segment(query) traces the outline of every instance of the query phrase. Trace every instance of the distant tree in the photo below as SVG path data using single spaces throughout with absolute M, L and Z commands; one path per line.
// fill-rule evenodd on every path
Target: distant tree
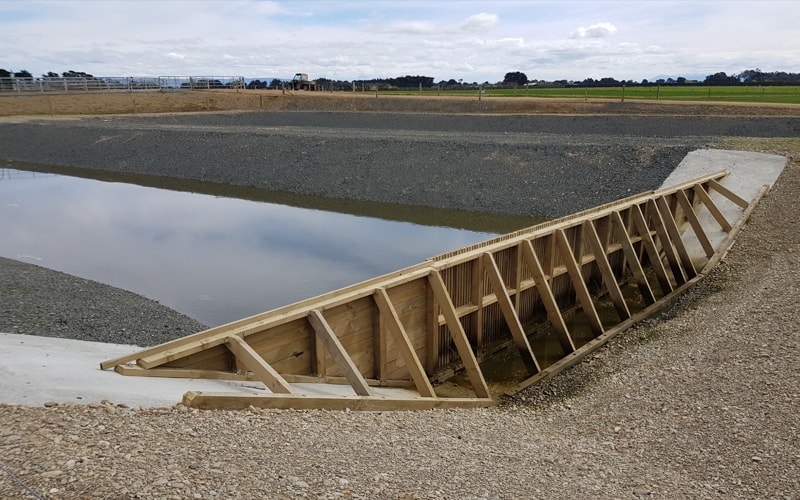
M 422 76 L 418 75 L 414 76 L 407 75 L 401 77 L 391 78 L 384 82 L 400 88 L 416 88 L 420 86 L 427 88 L 432 87 L 434 79 L 433 77 Z
M 0 69 L 0 78 L 7 78 L 12 76 L 12 73 L 9 71 L 4 69 Z
M 70 77 L 74 77 L 93 78 L 93 75 L 84 72 L 80 72 L 69 70 L 71 71 L 66 71 L 62 73 L 62 76 L 66 78 Z
M 507 85 L 511 84 L 516 85 L 523 86 L 528 83 L 528 78 L 524 73 L 517 71 L 513 72 L 509 72 L 505 74 L 504 79 L 502 83 Z
M 49 78 L 57 78 L 60 76 L 56 73 L 51 71 L 45 74 L 41 75 L 44 77 Z
M 270 88 L 277 89 L 281 88 L 283 82 L 279 79 L 276 78 L 272 79 L 269 85 Z
M 740 81 L 737 77 L 733 76 L 729 76 L 724 72 L 719 72 L 705 77 L 704 83 L 708 85 L 735 85 L 740 83 Z
M 14 77 L 18 78 L 22 78 L 31 79 L 33 78 L 32 74 L 28 71 L 27 70 L 24 70 L 14 73 Z
M 676 79 L 676 83 L 679 85 L 684 85 L 686 82 L 686 78 L 681 76 Z
M 604 77 L 598 81 L 598 85 L 603 86 L 613 87 L 620 86 L 622 82 L 620 82 L 615 79 L 611 77 Z

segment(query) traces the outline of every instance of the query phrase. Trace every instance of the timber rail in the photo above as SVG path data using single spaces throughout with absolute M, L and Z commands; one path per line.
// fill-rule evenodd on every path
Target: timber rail
M 482 407 L 494 404 L 501 397 L 559 373 L 631 325 L 661 309 L 671 299 L 692 285 L 720 260 L 767 187 L 752 200 L 745 200 L 721 184 L 728 172 L 720 171 L 668 188 L 647 192 L 454 251 L 384 276 L 101 363 L 101 368 L 136 376 L 203 378 L 232 381 L 230 393 L 187 392 L 182 401 L 189 407 L 230 409 L 251 407 L 353 409 L 375 410 Z M 502 352 L 502 384 L 485 367 Z M 740 216 L 734 222 L 725 218 L 720 203 L 734 208 Z M 455 392 L 451 380 L 464 380 Z

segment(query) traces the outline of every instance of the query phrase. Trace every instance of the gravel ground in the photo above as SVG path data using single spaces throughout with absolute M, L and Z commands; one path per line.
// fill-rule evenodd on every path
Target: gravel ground
M 659 186 L 689 151 L 707 146 L 716 136 L 793 137 L 800 133 L 800 117 L 703 117 L 504 115 L 421 115 L 398 113 L 370 113 L 252 112 L 247 113 L 153 117 L 122 116 L 65 120 L 36 120 L 20 123 L 0 123 L 1 159 L 199 180 L 320 196 L 499 213 L 559 217 Z
M 798 335 L 800 316 L 796 304 L 800 279 L 800 234 L 794 221 L 799 220 L 800 165 L 796 134 L 779 127 L 771 135 L 791 138 L 787 144 L 794 157 L 769 195 L 762 201 L 726 258 L 709 276 L 659 316 L 646 321 L 618 337 L 561 376 L 531 388 L 498 407 L 483 410 L 408 412 L 344 412 L 255 410 L 236 412 L 197 411 L 184 408 L 130 409 L 112 404 L 31 408 L 0 405 L 0 498 L 109 498 L 586 498 L 796 498 L 800 489 Z M 62 333 L 82 339 L 94 323 L 82 304 L 98 304 L 98 316 L 118 307 L 119 329 L 148 306 L 158 331 L 174 320 L 137 300 L 61 299 L 83 286 L 103 295 L 109 288 L 0 259 L 0 276 L 4 281 L 12 268 L 18 278 L 0 283 L 3 304 L 23 298 L 19 311 L 29 311 L 38 298 L 64 305 L 66 317 L 82 318 L 82 331 Z M 666 148 L 696 148 L 698 139 L 676 129 L 666 137 L 637 139 L 624 133 L 566 138 L 561 152 L 586 152 L 585 164 L 600 165 L 591 156 L 655 143 Z M 59 128 L 69 139 L 58 149 L 76 165 L 82 154 L 98 165 L 115 157 L 112 148 L 100 154 L 86 147 L 90 139 L 98 140 L 98 126 Z M 175 134 L 149 123 L 139 135 L 122 135 L 131 142 L 137 137 L 162 138 L 159 147 L 181 137 L 189 142 L 173 151 L 187 154 L 190 144 L 219 146 L 232 135 L 210 130 L 194 141 L 187 130 Z M 304 142 L 317 154 L 326 149 L 320 140 L 358 148 L 359 143 L 320 138 L 322 133 Z M 16 160 L 43 161 L 56 147 L 42 142 L 30 159 L 9 155 Z M 148 164 L 137 157 L 125 165 L 121 155 L 105 167 L 122 169 Z M 411 152 L 387 136 L 376 143 Z M 608 183 L 624 184 L 635 175 L 624 172 Z M 125 152 L 155 158 L 155 154 L 131 147 Z M 3 316 L 18 314 L 18 308 L 1 305 Z M 420 139 L 433 152 L 443 142 Z M 717 136 L 711 119 L 703 137 Z M 209 177 L 209 171 L 193 166 L 193 175 Z M 760 136 L 751 130 L 727 135 Z M 510 144 L 512 151 L 523 153 L 525 146 Z M 379 154 L 370 147 L 358 154 Z M 769 152 L 788 153 L 776 145 Z M 653 166 L 652 175 L 667 175 Z
M 162 343 L 171 338 L 177 338 L 206 329 L 204 325 L 143 296 L 96 282 L 34 265 L 0 257 L 0 331 L 7 333 L 26 334 L 121 344 L 131 344 L 146 346 Z

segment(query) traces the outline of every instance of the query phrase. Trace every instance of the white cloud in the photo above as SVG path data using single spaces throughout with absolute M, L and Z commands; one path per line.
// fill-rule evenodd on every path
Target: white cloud
M 436 32 L 436 27 L 433 23 L 426 21 L 410 21 L 400 20 L 384 26 L 376 27 L 374 31 L 381 33 L 408 34 L 428 34 Z
M 466 31 L 475 32 L 484 32 L 490 30 L 499 24 L 499 18 L 496 14 L 480 13 L 471 16 L 464 21 L 461 25 L 461 28 Z
M 410 73 L 471 82 L 499 82 L 508 71 L 520 70 L 530 78 L 579 80 L 601 76 L 639 80 L 662 74 L 737 72 L 756 67 L 769 71 L 800 72 L 800 46 L 796 42 L 796 20 L 800 15 L 800 2 L 694 0 L 689 16 L 684 3 L 667 0 L 641 2 L 513 0 L 404 1 L 374 0 L 274 0 L 267 2 L 251 0 L 162 0 L 155 2 L 117 0 L 109 2 L 71 0 L 0 2 L 0 40 L 4 50 L 0 68 L 39 75 L 47 72 L 84 71 L 98 76 L 227 75 L 254 78 L 287 78 L 299 71 L 318 77 L 352 80 L 399 76 Z
M 612 35 L 617 31 L 617 27 L 610 23 L 606 22 L 594 24 L 588 27 L 580 27 L 571 34 L 569 38 L 576 38 L 580 39 L 587 38 L 603 38 Z

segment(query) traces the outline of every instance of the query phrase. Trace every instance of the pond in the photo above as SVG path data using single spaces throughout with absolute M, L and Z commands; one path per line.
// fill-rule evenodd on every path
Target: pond
M 115 178 L 105 173 L 103 180 L 62 174 L 89 175 L 81 169 L 46 168 L 49 172 L 0 167 L 0 255 L 93 280 L 142 294 L 210 326 L 224 324 L 410 266 L 425 259 L 536 223 L 536 219 L 288 195 L 260 190 L 140 176 Z

